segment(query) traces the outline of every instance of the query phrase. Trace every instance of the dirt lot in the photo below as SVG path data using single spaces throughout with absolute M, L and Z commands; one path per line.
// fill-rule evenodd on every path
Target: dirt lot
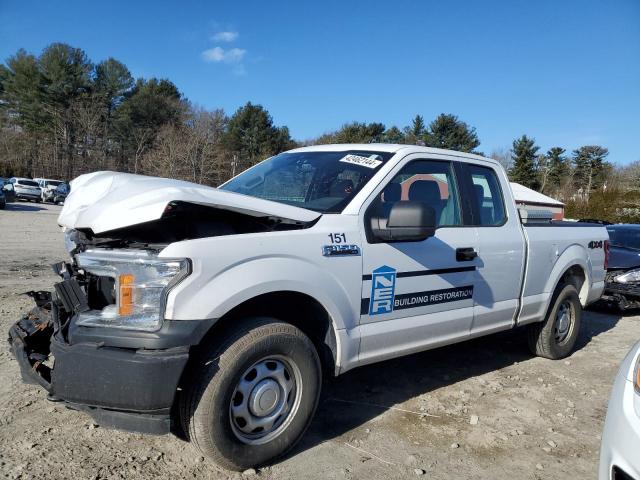
M 306 437 L 288 459 L 254 474 L 254 478 L 360 479 L 409 478 L 420 474 L 433 479 L 468 478 L 517 479 L 552 478 L 595 478 L 600 438 L 610 388 L 619 363 L 640 334 L 640 316 L 611 314 L 586 311 L 578 351 L 566 361 L 555 362 L 531 357 L 518 334 L 503 334 L 354 370 L 333 382 Z M 239 478 L 243 475 L 221 471 L 208 464 L 191 446 L 172 436 L 156 437 L 113 431 L 94 425 L 88 417 L 47 401 L 41 389 L 21 383 L 17 365 L 4 341 L 0 343 L 0 474 L 5 478 L 61 479 L 136 478 Z M 56 220 L 60 207 L 21 203 L 9 205 L 0 215 L 0 331 L 6 333 L 11 323 L 30 305 L 30 299 L 19 293 L 32 289 L 49 289 L 55 278 L 47 265 L 66 257 Z

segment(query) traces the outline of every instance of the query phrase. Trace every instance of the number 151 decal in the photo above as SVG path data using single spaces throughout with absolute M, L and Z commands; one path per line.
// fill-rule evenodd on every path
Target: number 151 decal
M 328 235 L 332 243 L 340 244 L 341 243 L 346 243 L 346 237 L 345 233 L 331 233 Z

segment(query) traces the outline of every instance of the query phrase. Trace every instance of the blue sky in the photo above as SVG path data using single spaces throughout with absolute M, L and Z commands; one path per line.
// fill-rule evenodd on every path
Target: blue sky
M 406 126 L 417 112 L 429 121 L 442 112 L 453 113 L 477 128 L 483 152 L 509 147 L 514 138 L 524 133 L 534 137 L 543 149 L 558 145 L 570 150 L 582 144 L 600 144 L 610 149 L 610 160 L 623 165 L 640 159 L 640 0 L 437 1 L 324 1 L 320 2 L 240 1 L 121 2 L 1 0 L 0 7 L 0 59 L 5 59 L 21 47 L 38 54 L 47 44 L 58 41 L 83 48 L 94 62 L 113 56 L 126 64 L 135 76 L 170 78 L 193 103 L 208 108 L 223 108 L 229 113 L 248 101 L 261 104 L 269 110 L 277 125 L 287 125 L 296 139 L 311 138 L 353 120 Z

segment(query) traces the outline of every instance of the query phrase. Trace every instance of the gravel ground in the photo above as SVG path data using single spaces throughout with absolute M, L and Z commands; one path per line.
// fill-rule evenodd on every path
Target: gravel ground
M 556 362 L 530 356 L 518 332 L 497 335 L 350 371 L 330 384 L 309 432 L 290 457 L 271 467 L 243 474 L 222 471 L 206 462 L 193 447 L 172 436 L 155 437 L 114 431 L 94 425 L 88 417 L 47 401 L 42 389 L 21 383 L 18 366 L 5 342 L 0 342 L 0 474 L 5 478 L 70 479 L 243 478 L 249 476 L 279 479 L 358 479 L 409 478 L 422 475 L 432 479 L 469 478 L 518 479 L 555 478 L 595 478 L 601 433 L 610 389 L 621 359 L 640 336 L 640 316 L 590 311 L 585 313 L 578 349 L 569 359 Z M 0 214 L 0 330 L 4 333 L 32 301 L 20 293 L 33 289 L 50 289 L 55 278 L 47 265 L 66 257 L 56 220 L 60 207 L 20 203 L 8 205 Z

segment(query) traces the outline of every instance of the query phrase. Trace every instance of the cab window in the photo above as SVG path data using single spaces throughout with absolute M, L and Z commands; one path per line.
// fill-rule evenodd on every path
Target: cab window
M 473 191 L 472 194 L 475 206 L 475 220 L 474 224 L 478 226 L 498 226 L 503 224 L 506 219 L 506 215 L 503 197 L 497 176 L 493 169 L 470 164 L 466 166 L 471 177 Z
M 451 162 L 424 160 L 418 160 L 409 163 L 397 174 L 385 188 L 378 199 L 381 204 L 383 215 L 388 218 L 389 211 L 396 202 L 411 201 L 421 202 L 433 208 L 435 212 L 436 226 L 458 226 L 462 224 L 460 212 L 460 203 L 452 166 Z

